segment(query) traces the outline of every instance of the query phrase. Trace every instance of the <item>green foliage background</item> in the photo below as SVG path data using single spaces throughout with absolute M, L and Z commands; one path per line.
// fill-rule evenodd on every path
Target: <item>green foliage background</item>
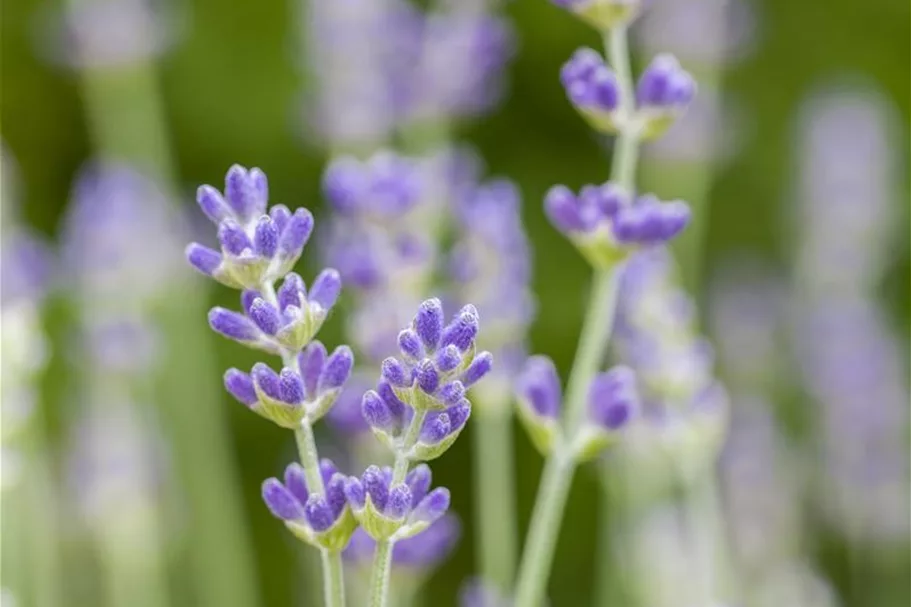
M 756 51 L 723 75 L 724 90 L 739 100 L 747 125 L 743 151 L 719 173 L 712 188 L 706 261 L 709 270 L 736 252 L 755 251 L 785 268 L 787 261 L 781 221 L 794 165 L 792 131 L 799 102 L 818 85 L 858 73 L 886 93 L 900 112 L 902 129 L 909 127 L 910 8 L 907 0 L 766 0 L 753 2 L 758 21 Z M 192 189 L 197 183 L 218 182 L 230 163 L 261 166 L 269 175 L 273 200 L 309 207 L 320 214 L 318 186 L 325 153 L 302 138 L 296 108 L 306 84 L 295 53 L 297 8 L 293 2 L 194 0 L 181 6 L 187 18 L 180 42 L 161 60 L 160 73 L 165 109 L 185 204 L 192 205 Z M 516 178 L 526 196 L 525 219 L 536 253 L 535 288 L 541 311 L 531 334 L 534 350 L 551 353 L 564 371 L 570 363 L 583 311 L 588 273 L 579 255 L 545 222 L 539 202 L 552 183 L 579 184 L 605 178 L 609 167 L 597 142 L 566 102 L 557 78 L 559 67 L 577 46 L 599 44 L 594 34 L 543 0 L 521 0 L 508 5 L 522 46 L 510 71 L 509 98 L 495 113 L 465 128 L 462 134 L 480 148 L 492 173 Z M 47 64 L 38 53 L 41 12 L 60 7 L 43 0 L 4 0 L 2 7 L 2 109 L 2 138 L 21 168 L 21 211 L 26 220 L 48 235 L 56 234 L 74 174 L 91 153 L 77 79 L 69 71 Z M 297 546 L 259 503 L 259 484 L 293 456 L 291 436 L 247 414 L 225 395 L 237 461 L 241 468 L 247 519 L 253 527 L 261 585 L 267 605 L 288 605 L 300 582 L 295 575 Z M 594 473 L 586 469 L 579 474 L 571 496 L 551 586 L 554 606 L 583 604 L 579 588 L 589 588 L 593 574 L 594 528 L 598 494 Z M 455 510 L 466 519 L 466 533 L 456 555 L 431 582 L 440 597 L 451 597 L 472 566 L 469 440 L 464 440 L 434 467 L 438 481 L 452 488 Z M 906 241 L 894 251 L 894 267 L 883 293 L 903 334 L 907 336 L 909 255 Z M 525 439 L 518 434 L 520 525 L 528 522 L 541 461 Z M 221 367 L 251 365 L 255 356 L 225 341 L 211 338 Z M 840 578 L 838 563 L 827 565 L 858 607 L 867 604 L 850 580 Z M 234 295 L 219 287 L 211 291 L 212 301 L 232 302 Z M 338 341 L 340 311 L 326 341 Z M 61 375 L 48 378 L 52 395 Z M 66 341 L 58 338 L 55 349 L 66 351 Z M 197 381 L 219 383 L 216 377 L 197 377 Z

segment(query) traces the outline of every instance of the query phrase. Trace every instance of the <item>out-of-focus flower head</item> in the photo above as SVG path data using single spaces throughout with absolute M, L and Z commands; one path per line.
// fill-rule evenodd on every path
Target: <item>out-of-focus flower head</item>
M 642 5 L 647 3 L 647 0 L 552 0 L 553 3 L 574 13 L 582 20 L 600 31 L 605 31 L 613 27 L 630 22 L 636 17 Z
M 657 55 L 647 67 L 640 77 L 636 87 L 634 108 L 623 108 L 620 96 L 619 84 L 613 71 L 598 52 L 589 48 L 580 48 L 562 68 L 560 76 L 568 98 L 593 128 L 606 133 L 614 133 L 620 130 L 633 133 L 643 138 L 654 138 L 665 132 L 686 109 L 695 96 L 696 90 L 695 81 L 689 73 L 682 69 L 676 58 L 668 54 Z
M 654 195 L 644 195 L 632 200 L 629 194 L 615 184 L 608 182 L 599 186 L 589 185 L 583 186 L 577 195 L 563 185 L 555 186 L 549 190 L 545 198 L 545 210 L 552 224 L 572 241 L 593 266 L 600 268 L 608 268 L 623 260 L 635 250 L 665 243 L 677 236 L 688 224 L 690 217 L 690 208 L 682 201 L 661 202 Z
M 485 391 L 479 402 L 505 402 L 525 357 L 527 329 L 533 318 L 535 306 L 529 285 L 531 272 L 531 251 L 521 222 L 519 193 L 513 183 L 506 180 L 494 180 L 466 190 L 454 199 L 454 212 L 460 229 L 448 261 L 448 273 L 454 283 L 454 296 L 457 301 L 473 301 L 485 318 L 485 330 L 482 345 L 492 350 L 498 361 L 496 372 L 479 388 Z

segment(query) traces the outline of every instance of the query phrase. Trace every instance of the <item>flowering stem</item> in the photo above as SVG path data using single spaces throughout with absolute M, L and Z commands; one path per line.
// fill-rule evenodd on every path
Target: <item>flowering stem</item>
M 388 607 L 389 582 L 391 569 L 393 541 L 387 540 L 379 540 L 376 544 L 371 581 L 371 586 L 369 603 L 369 607 Z
M 306 483 L 312 492 L 320 494 L 324 494 L 324 489 L 323 482 L 319 467 L 319 457 L 310 421 L 305 418 L 295 432 L 295 437 L 299 453 L 300 460 L 305 473 Z
M 535 607 L 541 603 L 552 562 L 555 545 L 576 464 L 568 446 L 573 443 L 571 439 L 555 449 L 546 463 L 539 488 L 528 536 L 520 568 L 516 594 L 516 606 L 521 607 Z M 604 359 L 613 323 L 616 301 L 619 267 L 597 273 L 567 391 L 567 436 L 574 436 L 583 419 L 587 388 Z
M 544 469 L 520 570 L 516 594 L 516 606 L 521 607 L 535 607 L 541 603 L 552 563 L 556 540 L 576 464 L 568 448 L 584 419 L 586 398 L 588 386 L 602 364 L 606 354 L 615 315 L 620 274 L 623 267 L 619 264 L 596 274 L 579 344 L 567 387 L 565 428 L 568 439 L 550 455 Z M 619 109 L 625 120 L 617 141 L 611 176 L 613 181 L 629 192 L 633 192 L 638 154 L 639 136 L 629 119 L 634 109 L 633 84 L 629 58 L 626 24 L 608 30 L 605 35 L 608 57 L 616 75 L 619 89 Z
M 406 455 L 417 442 L 427 414 L 426 409 L 416 409 L 402 442 L 400 449 L 396 456 L 393 472 L 393 476 L 390 487 L 403 482 L 407 474 L 410 462 Z
M 475 452 L 474 456 L 476 487 L 475 494 L 475 505 L 478 522 L 477 536 L 480 571 L 483 578 L 505 592 L 511 587 L 515 570 L 516 550 L 515 505 L 513 469 L 512 417 L 508 402 L 487 402 L 478 407 L 479 423 L 474 424 Z
M 345 590 L 343 574 L 343 566 L 340 552 L 323 549 L 321 552 L 321 556 L 323 575 L 324 597 L 324 607 L 344 607 L 345 603 Z

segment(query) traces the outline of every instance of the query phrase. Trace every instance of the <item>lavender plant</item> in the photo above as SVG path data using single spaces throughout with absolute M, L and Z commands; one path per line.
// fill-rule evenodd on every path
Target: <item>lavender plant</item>
M 292 271 L 313 231 L 313 214 L 301 207 L 292 212 L 285 205 L 268 206 L 268 182 L 265 174 L 257 168 L 248 170 L 235 164 L 226 174 L 224 194 L 209 185 L 198 188 L 197 201 L 205 214 L 218 226 L 219 251 L 194 242 L 187 247 L 186 256 L 193 267 L 227 286 L 241 290 L 241 312 L 215 307 L 209 313 L 209 325 L 217 332 L 244 345 L 281 357 L 283 367 L 279 373 L 264 363 L 257 363 L 248 374 L 233 367 L 224 374 L 225 387 L 235 398 L 256 413 L 295 433 L 301 462 L 286 469 L 284 484 L 273 478 L 263 483 L 263 497 L 268 507 L 297 537 L 321 550 L 325 603 L 332 606 L 345 604 L 341 552 L 356 527 L 343 492 L 344 478 L 329 460 L 319 461 L 312 425 L 329 411 L 352 370 L 353 356 L 347 345 L 336 348 L 330 356 L 325 347 L 314 339 L 340 294 L 342 280 L 334 269 L 323 270 L 307 289 L 302 277 Z
M 538 605 L 542 600 L 561 518 L 574 471 L 579 463 L 603 450 L 638 413 L 641 404 L 635 373 L 627 367 L 617 367 L 605 373 L 598 372 L 604 360 L 615 313 L 620 272 L 627 258 L 636 251 L 667 242 L 683 230 L 689 218 L 688 206 L 680 202 L 663 203 L 653 196 L 635 195 L 636 152 L 641 140 L 658 136 L 684 111 L 695 91 L 695 83 L 671 56 L 659 56 L 650 64 L 634 87 L 628 58 L 627 28 L 639 9 L 638 3 L 607 0 L 559 2 L 604 33 L 611 67 L 593 49 L 580 49 L 564 67 L 560 76 L 571 102 L 589 123 L 599 131 L 618 135 L 611 181 L 599 186 L 587 186 L 577 193 L 558 185 L 546 195 L 545 207 L 552 222 L 574 243 L 596 271 L 590 302 L 565 398 L 561 397 L 560 382 L 553 364 L 544 357 L 532 357 L 518 382 L 519 412 L 534 442 L 548 457 L 539 489 L 514 598 L 519 605 Z

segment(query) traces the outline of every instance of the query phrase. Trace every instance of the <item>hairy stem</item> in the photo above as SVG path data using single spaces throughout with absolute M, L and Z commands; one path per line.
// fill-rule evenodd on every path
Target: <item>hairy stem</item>
M 343 571 L 343 565 L 340 552 L 323 549 L 321 552 L 321 558 L 323 575 L 324 597 L 324 607 L 344 607 L 345 603 L 345 589 Z
M 477 556 L 482 577 L 506 593 L 512 585 L 516 562 L 515 498 L 513 452 L 512 417 L 508 402 L 489 402 L 477 407 L 479 420 L 474 426 L 475 509 L 478 522 L 477 535 Z
M 319 458 L 312 427 L 309 421 L 305 418 L 295 432 L 295 437 L 298 449 L 300 461 L 304 470 L 308 488 L 311 493 L 324 494 L 325 490 L 319 466 Z
M 391 569 L 393 542 L 388 540 L 382 540 L 377 542 L 375 552 L 372 572 L 371 577 L 371 586 L 369 598 L 369 607 L 388 607 L 389 584 Z

